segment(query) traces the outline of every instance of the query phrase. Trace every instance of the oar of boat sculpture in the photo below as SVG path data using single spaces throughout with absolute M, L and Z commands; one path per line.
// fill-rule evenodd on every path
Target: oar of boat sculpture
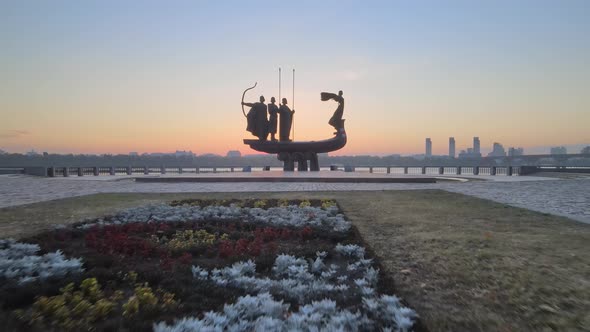
M 334 100 L 338 103 L 338 107 L 329 122 L 336 130 L 333 137 L 328 139 L 316 141 L 268 141 L 265 137 L 257 139 L 244 139 L 244 144 L 248 145 L 254 150 L 271 154 L 277 154 L 277 158 L 284 162 L 284 171 L 294 171 L 296 162 L 298 171 L 307 171 L 309 166 L 309 171 L 319 171 L 318 153 L 325 153 L 338 150 L 345 146 L 347 142 L 347 137 L 342 117 L 344 106 L 344 99 L 340 90 L 338 94 L 322 92 L 321 97 L 322 101 Z

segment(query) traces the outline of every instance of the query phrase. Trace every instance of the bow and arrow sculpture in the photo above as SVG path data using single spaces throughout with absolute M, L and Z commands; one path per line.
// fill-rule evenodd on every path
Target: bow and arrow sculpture
M 242 104 L 242 110 L 244 117 L 248 118 L 247 117 L 247 116 L 244 109 L 244 99 L 246 92 L 250 90 L 255 88 L 257 86 L 257 82 L 255 82 L 255 84 L 251 87 L 246 89 L 243 93 L 241 102 Z

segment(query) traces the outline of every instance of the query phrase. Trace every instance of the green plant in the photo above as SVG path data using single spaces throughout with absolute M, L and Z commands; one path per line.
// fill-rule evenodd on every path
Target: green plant
M 15 316 L 21 320 L 28 322 L 31 325 L 49 325 L 66 330 L 86 330 L 91 329 L 94 322 L 104 319 L 111 314 L 115 306 L 116 297 L 121 295 L 117 292 L 113 297 L 109 298 L 105 298 L 100 286 L 95 278 L 87 278 L 79 285 L 79 290 L 75 290 L 75 285 L 71 283 L 60 289 L 60 294 L 55 296 L 49 297 L 44 296 L 37 298 L 29 312 L 21 310 L 15 311 Z
M 187 230 L 183 231 L 177 231 L 173 237 L 166 245 L 171 249 L 187 249 L 195 246 L 204 245 L 209 246 L 214 244 L 216 237 L 214 234 L 209 233 L 205 230 Z
M 174 294 L 158 290 L 157 295 L 153 293 L 152 289 L 146 283 L 142 286 L 137 286 L 134 291 L 134 293 L 123 305 L 123 316 L 129 317 L 135 315 L 141 311 L 154 311 L 160 309 L 168 310 L 176 307 L 178 303 L 174 298 Z
M 123 280 L 128 281 L 131 283 L 135 283 L 137 280 L 138 274 L 134 271 L 129 271 L 124 275 Z
M 333 206 L 336 206 L 336 202 L 332 201 L 334 200 L 326 199 L 322 199 L 321 202 L 321 206 L 323 209 L 327 209 Z
M 262 200 L 258 200 L 254 202 L 254 207 L 257 208 L 262 208 L 266 207 L 267 203 L 267 201 L 263 199 Z
M 147 284 L 135 284 L 134 294 L 125 299 L 123 290 L 115 290 L 109 297 L 105 296 L 98 281 L 94 278 L 87 278 L 82 281 L 77 289 L 73 282 L 60 289 L 60 294 L 49 297 L 42 296 L 38 297 L 30 309 L 26 310 L 19 309 L 12 312 L 16 318 L 32 326 L 36 326 L 44 331 L 48 325 L 60 330 L 76 331 L 93 329 L 96 322 L 101 321 L 112 315 L 121 314 L 119 309 L 123 309 L 122 316 L 132 316 L 144 311 L 149 312 L 160 310 L 170 310 L 177 307 L 178 303 L 174 298 L 174 294 L 158 289 L 155 294 Z M 123 279 L 133 284 L 137 281 L 137 274 L 132 271 L 124 275 Z
M 310 207 L 311 205 L 310 201 L 306 199 L 307 200 L 302 200 L 300 204 L 299 203 L 299 207 L 303 208 L 304 207 Z

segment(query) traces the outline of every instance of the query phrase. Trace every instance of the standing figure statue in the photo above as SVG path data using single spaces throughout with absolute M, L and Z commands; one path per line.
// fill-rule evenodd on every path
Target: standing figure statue
M 328 123 L 336 129 L 335 135 L 338 133 L 339 129 L 343 127 L 342 119 L 344 107 L 344 98 L 342 97 L 343 93 L 341 89 L 337 95 L 333 93 L 329 93 L 323 92 L 321 94 L 321 100 L 326 101 L 332 99 L 339 104 L 333 115 L 330 119 Z
M 279 109 L 280 119 L 280 123 L 279 127 L 280 131 L 279 133 L 280 137 L 280 141 L 285 142 L 291 141 L 289 138 L 292 125 L 293 114 L 295 113 L 295 110 L 291 110 L 287 105 L 287 98 L 282 98 L 282 104 Z
M 259 102 L 253 103 L 240 103 L 244 106 L 252 107 L 251 108 L 247 115 L 247 131 L 251 132 L 254 136 L 258 137 L 262 142 L 267 140 L 269 126 L 267 116 L 267 106 L 268 105 L 264 104 L 265 100 L 264 96 L 260 96 Z
M 271 97 L 271 103 L 266 106 L 268 106 L 269 120 L 269 131 L 271 135 L 271 141 L 277 141 L 275 135 L 277 131 L 277 124 L 279 108 L 278 107 L 275 103 L 276 101 L 275 97 Z

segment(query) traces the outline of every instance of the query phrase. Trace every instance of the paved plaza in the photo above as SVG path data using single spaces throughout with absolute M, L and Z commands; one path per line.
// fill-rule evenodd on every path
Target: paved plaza
M 143 193 L 232 192 L 336 191 L 410 190 L 431 189 L 440 189 L 491 200 L 505 204 L 568 217 L 575 220 L 590 223 L 590 177 L 582 177 L 571 179 L 561 179 L 545 177 L 492 176 L 466 177 L 455 178 L 451 181 L 440 181 L 434 184 L 382 183 L 312 183 L 300 182 L 282 183 L 278 182 L 268 183 L 247 183 L 243 182 L 225 183 L 136 183 L 132 177 L 116 176 L 53 178 L 47 178 L 17 175 L 1 175 L 0 180 L 0 208 L 63 198 L 100 193 Z M 202 175 L 206 176 L 225 176 L 223 175 Z M 296 176 L 292 173 L 288 176 Z M 328 172 L 325 176 L 331 176 Z

